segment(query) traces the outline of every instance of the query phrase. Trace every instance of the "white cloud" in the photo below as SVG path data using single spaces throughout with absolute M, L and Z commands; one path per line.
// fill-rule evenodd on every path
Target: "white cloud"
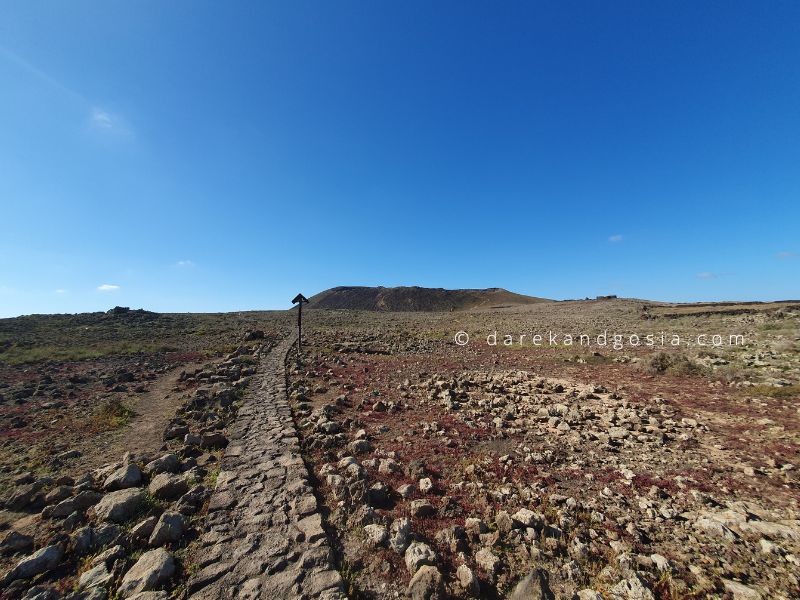
M 97 290 L 103 292 L 109 292 L 116 291 L 120 289 L 120 285 L 108 284 L 103 284 L 99 286 L 98 285 Z
M 113 121 L 111 115 L 107 112 L 96 108 L 93 109 L 91 118 L 94 125 L 102 129 L 113 129 Z
M 104 134 L 118 136 L 123 138 L 127 138 L 133 136 L 133 131 L 125 120 L 118 115 L 97 107 L 91 108 L 90 120 L 90 124 L 93 129 Z
M 175 266 L 181 268 L 190 268 L 195 266 L 194 262 L 190 260 L 178 260 Z
M 55 290 L 55 293 L 60 295 L 68 293 L 67 292 L 67 290 L 65 289 L 60 288 Z
M 616 234 L 609 236 L 608 241 L 614 243 L 620 242 L 623 240 L 623 236 L 620 234 Z
M 787 251 L 777 252 L 776 257 L 779 259 L 787 259 L 794 258 L 798 257 L 798 253 L 789 251 Z
M 64 96 L 81 105 L 89 110 L 89 124 L 93 129 L 126 138 L 132 137 L 134 132 L 129 123 L 118 115 L 97 107 L 85 96 L 71 88 L 5 47 L 0 44 L 0 59 L 10 63 L 29 76 L 60 92 Z

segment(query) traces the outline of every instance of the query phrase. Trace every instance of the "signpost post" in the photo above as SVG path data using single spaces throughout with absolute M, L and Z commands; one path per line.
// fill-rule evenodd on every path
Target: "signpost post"
M 298 357 L 301 352 L 302 321 L 302 306 L 304 303 L 308 303 L 308 299 L 299 292 L 296 297 L 291 302 L 298 305 L 298 320 L 297 324 L 298 328 Z

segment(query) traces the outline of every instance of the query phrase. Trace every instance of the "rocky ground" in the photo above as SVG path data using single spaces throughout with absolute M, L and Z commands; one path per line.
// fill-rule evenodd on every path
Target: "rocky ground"
M 244 331 L 262 329 L 274 332 L 275 316 L 268 313 L 238 313 L 226 315 L 166 315 L 118 308 L 107 312 L 78 315 L 43 315 L 0 320 L 0 494 L 7 494 L 16 474 L 27 471 L 43 475 L 74 474 L 115 460 L 127 451 L 159 449 L 165 420 L 174 415 L 183 394 L 190 392 L 194 383 L 180 379 L 181 372 L 201 368 L 216 361 L 242 343 Z
M 601 598 L 623 600 L 658 598 L 800 598 L 800 476 L 800 352 L 800 307 L 795 304 L 679 307 L 617 300 L 559 303 L 452 313 L 382 313 L 308 310 L 303 357 L 290 352 L 291 313 L 180 317 L 124 312 L 57 324 L 0 322 L 1 435 L 0 589 L 4 598 L 339 598 Z M 583 348 L 561 342 L 545 347 L 503 342 L 504 336 L 550 331 L 565 333 L 617 332 L 744 335 L 746 343 L 733 347 Z M 41 333 L 74 327 L 81 344 Z M 466 345 L 454 343 L 459 330 L 471 335 Z M 84 326 L 99 332 L 87 339 Z M 494 331 L 499 344 L 485 343 Z
M 122 321 L 113 350 L 83 359 L 0 362 L 2 401 L 0 416 L 2 440 L 2 507 L 0 514 L 0 595 L 4 598 L 156 598 L 186 595 L 187 582 L 197 568 L 199 541 L 231 427 L 261 360 L 283 334 L 283 319 L 266 314 L 200 319 L 203 324 L 216 323 L 216 330 L 199 345 L 196 340 L 156 351 L 119 352 L 118 347 L 148 333 L 141 323 L 132 323 L 127 312 L 96 316 L 93 321 L 107 327 L 109 318 Z M 245 324 L 264 324 L 269 331 L 240 329 Z M 36 340 L 27 342 L 35 352 Z M 42 345 L 53 340 L 43 336 Z
M 293 369 L 291 390 L 298 428 L 333 532 L 351 597 L 663 598 L 792 598 L 800 595 L 797 576 L 800 559 L 798 364 L 798 309 L 778 308 L 771 312 L 662 316 L 635 303 L 619 301 L 574 307 L 546 305 L 499 314 L 489 312 L 441 317 L 320 315 L 305 363 Z M 550 327 L 563 331 L 615 331 L 744 332 L 748 341 L 745 347 L 614 350 L 487 346 L 486 331 L 517 333 Z M 460 329 L 482 334 L 478 341 L 459 348 L 450 338 Z

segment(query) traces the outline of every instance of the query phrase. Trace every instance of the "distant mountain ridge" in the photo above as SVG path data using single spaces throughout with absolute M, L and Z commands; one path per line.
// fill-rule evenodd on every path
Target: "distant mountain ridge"
M 546 299 L 517 294 L 501 288 L 473 289 L 462 289 L 450 290 L 441 288 L 407 287 L 388 287 L 340 286 L 323 291 L 311 297 L 307 306 L 313 309 L 339 309 L 390 312 L 401 311 L 422 312 L 455 311 L 535 303 L 547 301 Z

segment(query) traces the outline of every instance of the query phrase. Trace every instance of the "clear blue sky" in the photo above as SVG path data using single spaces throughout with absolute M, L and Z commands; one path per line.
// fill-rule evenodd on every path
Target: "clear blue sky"
M 557 2 L 547 3 L 84 1 L 3 1 L 0 29 L 0 315 L 101 310 L 120 305 L 168 311 L 212 311 L 285 307 L 298 290 L 309 295 L 334 285 L 417 285 L 439 287 L 499 287 L 557 299 L 609 293 L 663 300 L 800 298 L 800 4 L 793 2 Z

